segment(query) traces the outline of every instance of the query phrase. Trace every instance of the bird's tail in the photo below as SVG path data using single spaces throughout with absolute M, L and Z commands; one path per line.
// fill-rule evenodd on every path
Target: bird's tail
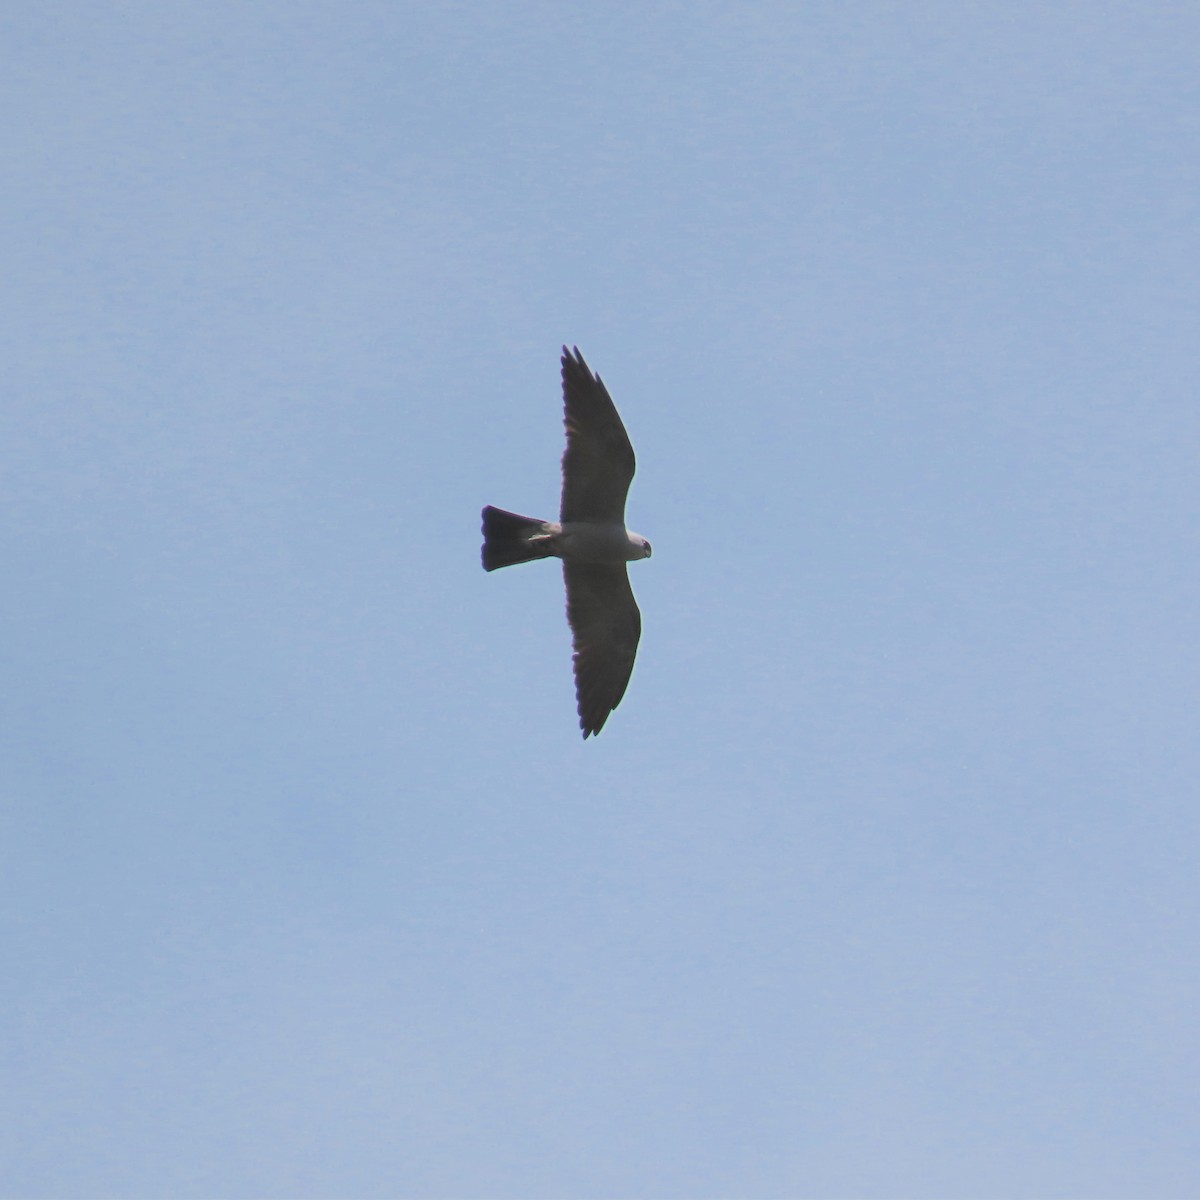
M 482 511 L 482 531 L 484 539 L 481 554 L 483 568 L 487 571 L 546 557 L 551 554 L 551 543 L 545 522 L 496 508 L 487 505 Z

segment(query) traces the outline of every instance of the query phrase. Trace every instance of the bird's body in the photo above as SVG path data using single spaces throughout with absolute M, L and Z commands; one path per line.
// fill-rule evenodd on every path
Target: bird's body
M 574 521 L 551 527 L 557 531 L 551 534 L 557 556 L 570 561 L 597 563 L 622 564 L 646 557 L 647 540 L 640 535 L 626 530 L 623 524 Z
M 483 530 L 485 541 L 482 553 L 484 569 L 490 571 L 500 567 L 551 556 L 575 562 L 622 564 L 646 557 L 647 539 L 626 529 L 623 524 L 575 521 L 569 522 L 545 522 L 486 505 L 483 511 Z
M 590 371 L 577 348 L 572 353 L 563 348 L 562 373 L 567 446 L 562 461 L 563 488 L 559 522 L 547 522 L 488 506 L 484 508 L 482 560 L 485 571 L 551 556 L 562 559 L 569 621 L 573 632 L 575 677 L 580 725 L 585 737 L 598 733 L 625 693 L 641 632 L 640 614 L 628 582 L 626 563 L 651 556 L 650 542 L 624 527 L 625 497 L 635 470 L 635 457 L 625 429 L 601 379 Z

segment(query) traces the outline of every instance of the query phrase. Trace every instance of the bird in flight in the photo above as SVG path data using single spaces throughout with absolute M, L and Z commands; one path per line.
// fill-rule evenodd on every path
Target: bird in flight
M 573 662 L 579 720 L 584 739 L 598 733 L 627 690 L 640 637 L 642 620 L 627 577 L 626 563 L 652 556 L 648 540 L 626 529 L 624 519 L 626 498 L 636 467 L 634 452 L 613 401 L 599 376 L 591 371 L 577 347 L 570 353 L 564 345 L 561 359 L 566 447 L 562 460 L 562 490 L 559 522 L 548 522 L 487 506 L 482 511 L 482 567 L 487 571 L 551 556 L 562 559 L 569 621 L 573 637 Z

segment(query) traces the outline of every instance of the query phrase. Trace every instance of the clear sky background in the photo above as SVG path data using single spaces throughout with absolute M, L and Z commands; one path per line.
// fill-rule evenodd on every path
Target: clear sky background
M 1 13 L 0 388 L 0 1192 L 20 1197 L 1178 1197 L 1200 1193 L 1200 930 L 1196 875 L 1200 781 L 1200 8 L 1186 4 L 563 4 L 12 4 Z M 595 742 L 577 732 L 561 577 L 552 563 L 484 575 L 477 561 L 481 505 L 555 516 L 562 442 L 558 354 L 576 342 L 616 398 L 640 458 L 628 519 L 656 548 L 631 570 L 645 629 L 630 693 Z

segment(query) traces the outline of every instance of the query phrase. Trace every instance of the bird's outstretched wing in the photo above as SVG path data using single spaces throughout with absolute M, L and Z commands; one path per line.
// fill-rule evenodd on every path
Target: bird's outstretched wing
M 563 482 L 560 521 L 623 522 L 626 496 L 635 471 L 635 455 L 624 427 L 604 384 L 589 368 L 577 348 L 571 354 L 564 345 L 562 356 L 562 378 L 567 445 L 562 460 Z
M 567 613 L 573 636 L 577 706 L 584 738 L 598 733 L 625 693 L 633 667 L 641 631 L 641 617 L 630 586 L 625 566 L 564 561 L 563 568 L 567 599 Z

